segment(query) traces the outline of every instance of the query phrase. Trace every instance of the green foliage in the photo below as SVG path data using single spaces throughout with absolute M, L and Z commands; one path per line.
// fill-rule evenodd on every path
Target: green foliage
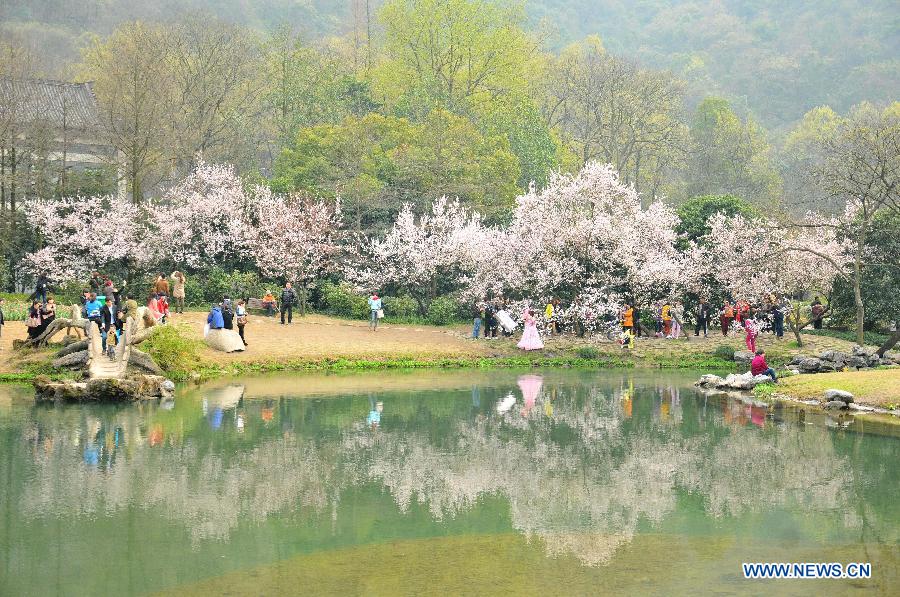
M 386 317 L 392 321 L 417 321 L 421 319 L 418 304 L 411 296 L 404 296 L 394 297 L 383 297 L 383 301 Z
M 584 346 L 578 348 L 574 351 L 578 358 L 589 360 L 599 358 L 600 354 L 599 350 L 595 347 L 591 346 Z
M 154 329 L 149 338 L 140 345 L 140 349 L 150 355 L 154 360 L 173 380 L 180 381 L 187 379 L 193 371 L 201 369 L 203 365 L 200 355 L 200 350 L 204 345 L 202 341 L 193 338 L 192 330 L 185 324 L 160 326 Z
M 753 388 L 752 392 L 754 399 L 770 403 L 774 401 L 774 396 L 777 392 L 775 384 L 766 383 L 764 384 L 759 384 Z
M 729 216 L 741 215 L 747 218 L 758 217 L 761 213 L 746 201 L 733 195 L 703 195 L 693 197 L 678 206 L 677 213 L 680 221 L 676 227 L 676 232 L 684 236 L 686 240 L 696 241 L 710 231 L 706 221 L 716 213 L 723 212 Z
M 810 326 L 802 331 L 803 334 L 836 338 L 856 343 L 856 335 L 855 331 L 828 329 L 815 329 Z M 865 344 L 872 346 L 879 346 L 885 342 L 890 336 L 872 331 L 866 331 L 864 334 Z
M 483 135 L 470 120 L 443 110 L 432 110 L 420 124 L 403 118 L 370 114 L 361 118 L 351 117 L 338 124 L 309 127 L 299 130 L 294 143 L 277 158 L 272 188 L 278 191 L 301 190 L 328 197 L 341 196 L 348 220 L 358 228 L 366 228 L 383 223 L 404 202 L 413 202 L 420 210 L 441 195 L 455 196 L 472 205 L 489 211 L 508 206 L 516 193 L 520 171 L 517 157 L 511 150 L 507 138 L 499 134 Z
M 27 317 L 31 306 L 28 300 L 28 295 L 16 293 L 0 293 L 0 297 L 3 301 L 2 308 L 6 322 L 19 321 L 24 321 Z
M 735 346 L 722 345 L 718 345 L 712 353 L 714 357 L 715 356 L 724 360 L 730 361 L 734 361 L 734 353 L 738 350 Z
M 234 299 L 255 297 L 262 298 L 269 289 L 277 296 L 278 284 L 274 282 L 262 280 L 258 273 L 233 271 L 229 273 L 217 268 L 212 268 L 208 272 L 194 275 L 188 275 L 185 286 L 185 301 L 191 305 L 206 308 L 211 304 L 221 302 L 222 298 L 226 295 Z
M 370 310 L 366 298 L 354 292 L 347 285 L 328 282 L 321 286 L 320 291 L 321 297 L 325 311 L 330 314 L 345 317 L 357 319 L 368 319 L 370 315 Z
M 444 296 L 433 299 L 428 308 L 426 318 L 429 324 L 440 326 L 452 323 L 461 318 L 460 307 L 457 301 L 449 297 Z
M 753 200 L 771 200 L 777 196 L 781 185 L 781 180 L 772 163 L 771 150 L 764 131 L 749 115 L 742 121 L 726 100 L 709 96 L 697 107 L 691 123 L 691 135 L 693 142 L 692 160 L 689 166 L 691 175 L 686 185 L 689 195 L 734 194 Z

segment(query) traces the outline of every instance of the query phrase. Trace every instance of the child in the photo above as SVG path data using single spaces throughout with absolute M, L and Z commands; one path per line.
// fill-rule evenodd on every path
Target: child
M 756 339 L 759 330 L 756 322 L 752 317 L 745 320 L 745 331 L 746 335 L 745 338 L 747 350 L 753 353 L 756 353 Z
M 245 339 L 244 332 L 245 325 L 247 324 L 247 311 L 245 305 L 245 301 L 242 299 L 238 300 L 235 312 L 239 335 L 245 346 L 248 345 Z

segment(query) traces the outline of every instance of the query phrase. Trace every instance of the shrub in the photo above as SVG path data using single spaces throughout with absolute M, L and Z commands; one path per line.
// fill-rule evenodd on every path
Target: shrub
M 435 298 L 428 307 L 426 318 L 428 322 L 433 325 L 447 325 L 457 320 L 460 316 L 458 303 L 449 297 L 444 296 Z
M 600 354 L 597 348 L 592 346 L 583 346 L 585 347 L 580 347 L 575 350 L 575 354 L 582 359 L 594 359 L 599 358 Z
M 147 352 L 162 369 L 171 377 L 176 380 L 184 380 L 194 371 L 198 369 L 202 364 L 199 352 L 203 345 L 202 341 L 192 338 L 190 329 L 186 324 L 161 326 L 156 329 L 147 340 L 139 345 L 140 350 Z
M 367 299 L 353 292 L 348 286 L 334 284 L 329 282 L 322 285 L 321 290 L 321 295 L 324 306 L 327 312 L 334 315 L 345 317 L 361 319 L 367 319 L 369 316 L 369 309 Z
M 384 297 L 383 301 L 386 314 L 390 319 L 407 321 L 420 319 L 418 303 L 410 296 L 405 295 L 396 297 Z
M 715 356 L 728 361 L 734 361 L 734 354 L 738 349 L 732 346 L 725 345 L 721 345 L 716 347 L 712 354 Z

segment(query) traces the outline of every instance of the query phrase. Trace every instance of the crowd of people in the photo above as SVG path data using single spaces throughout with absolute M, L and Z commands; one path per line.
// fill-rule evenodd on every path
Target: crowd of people
M 597 316 L 595 323 L 582 306 L 574 303 L 565 309 L 558 297 L 548 300 L 542 314 L 536 314 L 534 309 L 526 307 L 520 316 L 525 329 L 519 347 L 525 350 L 536 350 L 544 347 L 540 337 L 541 331 L 550 335 L 560 334 L 568 330 L 580 337 L 589 332 L 608 330 L 608 336 L 615 336 L 624 348 L 634 348 L 636 338 L 647 337 L 674 339 L 688 336 L 689 325 L 693 323 L 693 335 L 708 337 L 713 326 L 719 328 L 723 336 L 736 335 L 743 336 L 748 351 L 756 353 L 756 341 L 762 330 L 770 330 L 778 340 L 783 339 L 786 318 L 794 307 L 786 297 L 772 293 L 756 304 L 742 299 L 734 301 L 727 299 L 717 308 L 702 297 L 691 310 L 680 300 L 663 299 L 644 307 L 633 302 L 626 302 L 619 311 L 617 320 Z M 474 303 L 472 338 L 496 338 L 499 330 L 502 335 L 511 335 L 517 325 L 510 316 L 505 299 L 499 298 L 492 301 L 482 301 Z M 811 305 L 811 315 L 814 328 L 820 329 L 826 310 L 816 296 Z

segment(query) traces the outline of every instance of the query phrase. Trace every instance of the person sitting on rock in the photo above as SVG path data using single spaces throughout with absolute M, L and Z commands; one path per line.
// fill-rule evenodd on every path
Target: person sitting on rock
M 756 350 L 755 356 L 751 363 L 751 372 L 753 376 L 762 375 L 766 375 L 770 377 L 774 383 L 777 383 L 777 376 L 775 371 L 766 363 L 764 350 Z
M 224 329 L 224 320 L 222 314 L 220 305 L 214 305 L 208 315 L 207 321 L 210 330 L 220 329 Z

